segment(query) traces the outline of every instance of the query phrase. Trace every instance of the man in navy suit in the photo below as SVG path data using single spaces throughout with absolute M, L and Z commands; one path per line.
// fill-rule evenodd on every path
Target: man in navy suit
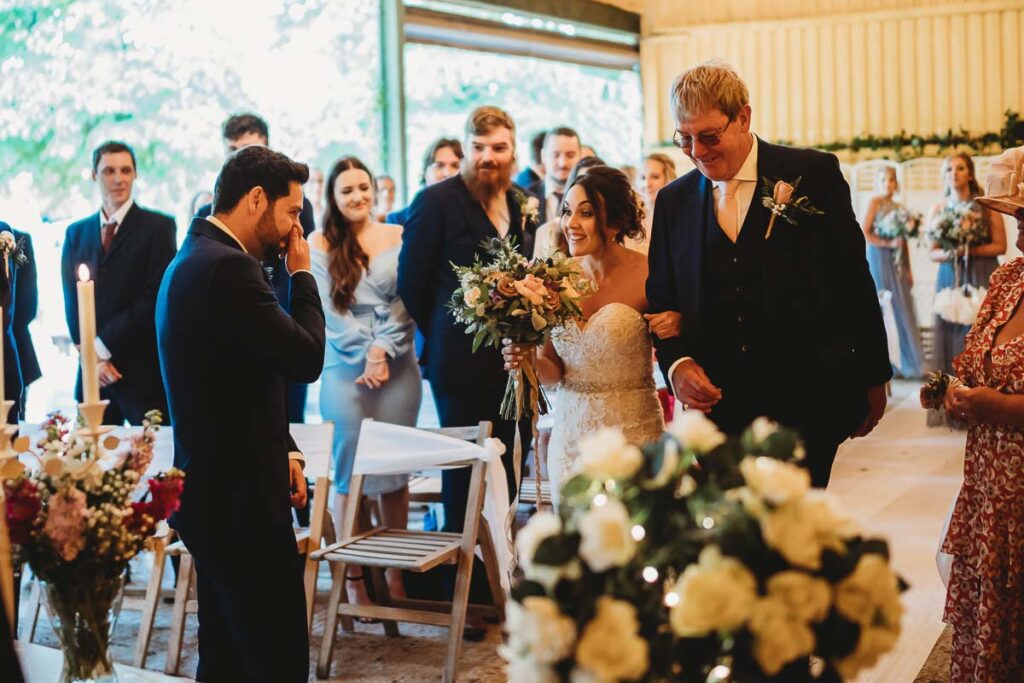
M 522 245 L 524 234 L 524 220 L 510 180 L 515 150 L 514 123 L 507 113 L 495 107 L 480 107 L 471 114 L 466 125 L 466 154 L 460 174 L 420 190 L 410 208 L 399 259 L 398 292 L 425 338 L 428 376 L 442 426 L 467 426 L 486 420 L 494 422 L 494 435 L 508 447 L 503 459 L 511 497 L 519 490 L 512 457 L 515 423 L 498 417 L 507 377 L 499 351 L 488 347 L 472 353 L 472 336 L 451 315 L 447 305 L 459 283 L 452 265 L 470 266 L 476 257 L 488 259 L 480 243 L 499 237 L 512 237 Z M 444 471 L 442 487 L 446 531 L 462 530 L 469 482 L 468 468 Z M 528 424 L 520 424 L 524 454 L 528 450 L 530 439 Z
M 36 318 L 38 309 L 38 294 L 37 269 L 31 237 L 28 233 L 14 229 L 15 238 L 24 257 L 23 262 L 13 264 L 15 287 L 14 295 L 15 301 L 12 327 L 23 385 L 19 418 L 24 419 L 28 391 L 28 387 L 42 376 L 41 370 L 28 325 Z
M 692 68 L 674 81 L 672 102 L 677 126 L 674 141 L 698 168 L 661 189 L 656 200 L 651 239 L 647 293 L 652 312 L 677 311 L 682 314 L 683 335 L 670 339 L 656 339 L 657 355 L 667 381 L 685 408 L 704 411 L 724 432 L 736 434 L 761 414 L 802 432 L 813 485 L 826 486 L 839 443 L 850 437 L 868 434 L 882 417 L 886 403 L 885 383 L 892 377 L 880 308 L 866 262 L 864 238 L 852 210 L 850 192 L 833 154 L 767 144 L 750 132 L 751 110 L 746 86 L 730 65 L 714 60 Z M 772 213 L 762 199 L 775 193 L 776 180 L 795 185 L 799 183 L 769 231 Z M 797 211 L 793 203 L 802 197 L 820 213 Z
M 131 196 L 137 169 L 134 151 L 124 142 L 108 141 L 94 150 L 92 158 L 92 176 L 100 191 L 102 205 L 97 213 L 71 224 L 66 231 L 62 255 L 62 276 L 66 320 L 73 343 L 80 345 L 77 288 L 79 265 L 86 265 L 95 284 L 96 325 L 97 329 L 96 349 L 99 360 L 100 397 L 109 401 L 103 423 L 141 425 L 146 412 L 155 408 L 167 413 L 166 397 L 160 375 L 153 318 L 157 292 L 164 270 L 176 253 L 176 226 L 172 217 L 138 206 Z M 83 400 L 80 371 L 74 395 L 78 401 Z
M 0 306 L 3 310 L 0 332 L 3 336 L 4 397 L 15 402 L 8 415 L 0 415 L 0 420 L 6 417 L 9 422 L 17 422 L 23 408 L 21 397 L 23 389 L 23 383 L 14 331 L 15 307 L 17 300 L 16 285 L 17 269 L 16 254 L 12 253 L 5 259 L 0 257 Z M 16 242 L 15 231 L 6 223 L 0 220 L 0 233 L 6 233 Z
M 289 435 L 285 391 L 286 382 L 310 383 L 321 374 L 325 347 L 325 322 L 301 225 L 302 185 L 308 177 L 307 167 L 265 147 L 252 144 L 229 156 L 216 181 L 212 217 L 194 219 L 181 249 L 165 273 L 157 301 L 156 322 L 161 368 L 167 388 L 174 429 L 175 465 L 187 473 L 180 509 L 170 520 L 197 563 L 199 609 L 199 681 L 306 681 L 308 673 L 308 645 L 301 557 L 297 552 L 289 507 L 305 505 L 306 489 L 301 460 Z M 283 255 L 291 279 L 289 316 L 278 304 L 261 263 Z
M 547 134 L 546 130 L 537 133 L 531 138 L 530 145 L 530 155 L 529 164 L 522 168 L 518 174 L 514 177 L 514 183 L 522 187 L 526 188 L 543 179 L 545 171 L 542 158 L 544 141 Z
M 268 147 L 269 141 L 269 127 L 262 118 L 252 113 L 246 113 L 231 116 L 222 125 L 222 135 L 227 154 L 231 154 L 243 147 L 254 144 Z M 290 277 L 280 258 L 266 261 L 264 265 L 270 272 L 272 287 L 279 302 L 287 313 L 290 309 Z M 288 400 L 289 421 L 295 423 L 304 423 L 308 389 L 307 384 L 289 384 L 287 388 Z M 307 238 L 316 228 L 313 206 L 304 196 L 300 220 L 304 234 Z M 206 204 L 199 208 L 196 215 L 205 218 L 211 214 L 212 204 Z

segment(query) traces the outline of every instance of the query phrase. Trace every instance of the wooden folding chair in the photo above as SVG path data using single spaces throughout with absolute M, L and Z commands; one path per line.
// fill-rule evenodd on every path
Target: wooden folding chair
M 446 683 L 455 681 L 467 610 L 503 617 L 505 598 L 493 545 L 486 521 L 481 517 L 487 463 L 481 460 L 451 464 L 472 467 L 463 533 L 423 532 L 378 527 L 361 532 L 356 527 L 364 476 L 353 475 L 346 507 L 344 528 L 340 533 L 341 541 L 314 552 L 311 557 L 331 562 L 333 580 L 317 668 L 317 678 L 329 677 L 339 617 L 369 617 L 383 620 L 386 635 L 398 636 L 397 621 L 446 626 L 450 630 L 443 679 Z M 389 568 L 415 572 L 425 572 L 442 564 L 457 565 L 455 591 L 451 602 L 419 600 L 392 600 L 382 571 Z M 350 604 L 343 600 L 348 565 L 357 565 L 370 574 L 379 604 L 371 605 Z M 478 543 L 481 548 L 488 583 L 494 599 L 494 606 L 469 605 L 468 600 L 474 553 Z M 478 443 L 482 446 L 491 433 L 491 422 L 481 422 L 478 427 L 452 428 L 423 430 Z

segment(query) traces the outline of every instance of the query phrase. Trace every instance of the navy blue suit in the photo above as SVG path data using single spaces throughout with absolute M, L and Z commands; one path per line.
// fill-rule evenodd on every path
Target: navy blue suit
M 100 398 L 110 400 L 104 419 L 105 424 L 141 423 L 146 412 L 156 408 L 167 414 L 166 398 L 160 374 L 153 318 L 157 292 L 164 270 L 176 253 L 176 224 L 170 216 L 143 208 L 136 203 L 125 215 L 106 254 L 102 250 L 100 216 L 98 212 L 67 227 L 62 254 L 62 275 L 66 321 L 73 343 L 79 344 L 77 284 L 79 264 L 86 264 L 95 282 L 95 295 L 97 335 L 111 353 L 111 362 L 123 376 L 121 380 L 100 390 Z M 83 400 L 80 371 L 75 392 L 76 400 Z
M 647 295 L 652 312 L 673 310 L 682 313 L 684 331 L 680 337 L 655 341 L 659 363 L 666 375 L 674 361 L 687 355 L 700 364 L 724 395 L 709 415 L 727 433 L 736 433 L 761 414 L 801 431 L 806 443 L 808 467 L 816 486 L 826 485 L 837 448 L 859 426 L 868 413 L 866 387 L 885 383 L 892 377 L 880 308 L 866 262 L 864 238 L 852 210 L 850 192 L 833 154 L 779 146 L 758 141 L 758 187 L 735 245 L 725 238 L 715 216 L 712 182 L 695 169 L 658 192 L 652 227 Z M 765 238 L 771 212 L 762 204 L 762 179 L 793 181 L 802 178 L 793 199 L 806 195 L 824 215 L 795 214 L 796 226 L 777 218 L 770 239 Z
M 500 236 L 480 204 L 469 192 L 461 176 L 455 176 L 423 189 L 410 206 L 399 260 L 398 291 L 406 307 L 425 337 L 425 360 L 429 379 L 442 426 L 468 426 L 485 419 L 494 422 L 494 435 L 505 443 L 507 450 L 503 458 L 511 496 L 517 492 L 519 482 L 515 481 L 512 456 L 515 424 L 499 418 L 501 402 L 508 377 L 498 349 L 484 348 L 472 353 L 472 336 L 465 333 L 465 327 L 455 321 L 447 307 L 452 293 L 460 285 L 451 264 L 469 266 L 477 256 L 486 261 L 490 258 L 481 247 L 481 242 Z M 468 469 L 444 471 L 442 496 L 445 507 L 445 530 L 457 531 L 462 528 L 468 485 Z M 511 189 L 507 194 L 510 222 L 509 234 L 522 244 L 522 215 Z M 520 424 L 524 456 L 530 444 L 529 424 Z
M 21 397 L 23 385 L 17 348 L 13 327 L 15 316 L 17 273 L 17 266 L 13 258 L 9 259 L 9 274 L 3 266 L 3 261 L 0 257 L 0 304 L 3 308 L 2 324 L 4 376 L 4 394 L 6 399 L 14 401 L 14 405 L 7 417 L 16 422 L 20 415 L 22 408 Z M 0 221 L 0 232 L 7 232 L 14 236 L 14 231 L 8 224 Z
M 31 236 L 25 232 L 14 230 L 15 237 L 25 257 L 25 262 L 20 265 L 12 263 L 15 283 L 15 291 L 14 316 L 12 325 L 17 351 L 23 386 L 19 418 L 24 418 L 28 387 L 42 376 L 41 370 L 28 325 L 37 317 L 38 302 L 37 268 Z
M 408 220 L 409 206 L 393 211 L 387 214 L 384 221 L 389 224 L 401 225 L 404 226 Z
M 263 265 L 270 269 L 271 284 L 277 299 L 286 312 L 290 312 L 290 279 L 282 258 Z M 293 423 L 304 423 L 308 388 L 307 384 L 289 384 L 287 388 L 289 421 Z M 316 228 L 314 211 L 311 203 L 304 196 L 303 205 L 299 218 L 306 239 Z M 205 204 L 198 209 L 196 217 L 205 218 L 210 216 L 212 208 L 210 204 Z
M 291 282 L 291 316 L 279 306 L 259 261 L 244 252 L 232 237 L 204 219 L 195 218 L 184 243 L 164 275 L 157 300 L 156 323 L 160 361 L 174 424 L 175 466 L 186 472 L 181 508 L 170 520 L 196 561 L 199 593 L 199 681 L 305 681 L 308 673 L 308 644 L 301 567 L 291 523 L 288 452 L 295 448 L 288 431 L 285 382 L 308 383 L 316 380 L 323 366 L 326 327 L 315 280 L 310 273 L 297 273 Z M 259 547 L 259 563 L 255 570 L 249 549 Z

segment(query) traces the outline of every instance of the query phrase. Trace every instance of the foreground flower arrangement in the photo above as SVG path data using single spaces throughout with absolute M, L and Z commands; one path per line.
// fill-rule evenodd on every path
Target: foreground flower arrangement
M 894 645 L 900 631 L 902 580 L 891 570 L 885 541 L 864 538 L 825 492 L 811 489 L 808 472 L 797 464 L 804 452 L 796 434 L 761 418 L 739 439 L 727 439 L 701 413 L 682 411 L 661 441 L 640 448 L 626 442 L 619 430 L 605 429 L 580 443 L 581 473 L 565 484 L 559 514 L 537 513 L 520 532 L 516 544 L 525 578 L 514 589 L 507 616 L 508 641 L 501 651 L 511 682 L 710 681 L 764 681 L 845 680 L 870 667 Z
M 112 670 L 108 651 L 111 607 L 120 593 L 125 567 L 155 533 L 158 524 L 178 508 L 185 475 L 176 468 L 149 479 L 142 497 L 136 492 L 153 457 L 155 434 L 162 420 L 159 410 L 147 414 L 142 432 L 131 438 L 127 449 L 106 461 L 98 458 L 91 442 L 74 434 L 68 419 L 59 413 L 51 414 L 42 426 L 44 434 L 37 444 L 39 468 L 28 470 L 16 463 L 5 466 L 6 519 L 17 562 L 27 562 L 45 586 L 48 603 L 65 655 L 64 680 L 88 680 L 105 677 Z

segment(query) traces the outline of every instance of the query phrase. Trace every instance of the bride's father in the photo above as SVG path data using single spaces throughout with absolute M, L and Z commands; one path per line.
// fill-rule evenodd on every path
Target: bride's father
M 867 435 L 882 417 L 886 402 L 885 384 L 891 377 L 882 317 L 865 257 L 865 243 L 852 209 L 850 191 L 833 154 L 769 144 L 753 135 L 747 86 L 730 65 L 716 60 L 695 66 L 676 78 L 670 95 L 676 126 L 673 141 L 694 163 L 697 168 L 659 191 L 653 220 L 647 293 L 652 311 L 679 310 L 683 316 L 683 335 L 655 341 L 661 366 L 676 395 L 686 408 L 704 411 L 726 432 L 737 433 L 762 414 L 803 433 L 813 485 L 826 486 L 838 445 L 848 437 Z

